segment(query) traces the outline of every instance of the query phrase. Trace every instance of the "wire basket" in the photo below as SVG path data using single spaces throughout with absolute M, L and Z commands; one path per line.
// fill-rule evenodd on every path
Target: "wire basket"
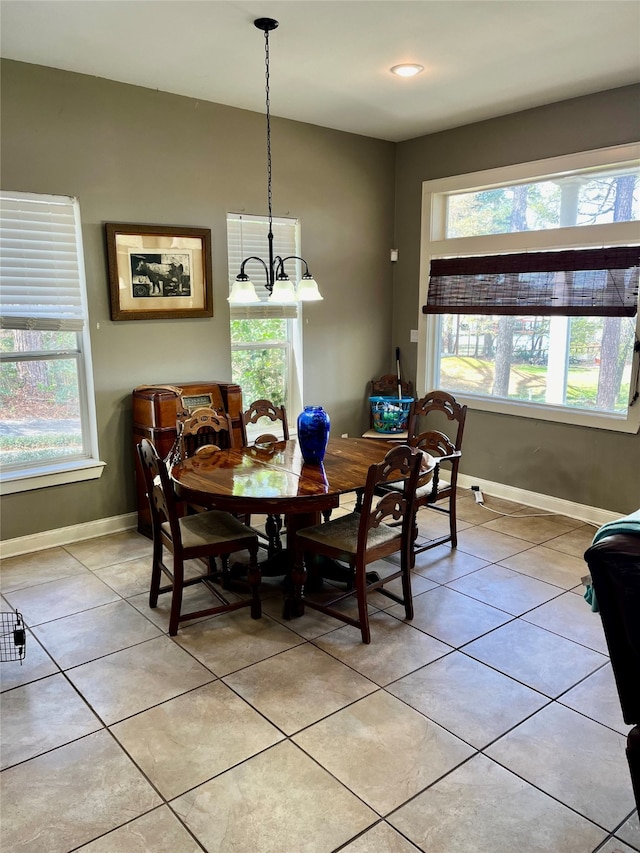
M 0 613 L 0 661 L 6 661 L 23 660 L 26 653 L 26 631 L 22 616 L 18 611 L 7 613 Z
M 385 434 L 393 434 L 402 432 L 407 429 L 407 424 L 410 406 L 413 401 L 412 397 L 373 396 L 369 398 L 371 406 L 373 425 L 374 431 Z

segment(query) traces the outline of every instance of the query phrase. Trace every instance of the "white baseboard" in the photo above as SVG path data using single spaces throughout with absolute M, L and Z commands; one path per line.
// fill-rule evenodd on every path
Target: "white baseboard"
M 608 522 L 619 519 L 625 513 L 617 513 L 530 491 L 466 475 L 458 474 L 458 486 L 462 488 L 469 488 L 473 485 L 478 485 L 483 494 L 497 497 L 549 512 L 563 515 L 583 521 L 599 527 Z
M 23 554 L 61 546 L 88 539 L 137 528 L 137 512 L 114 517 L 106 518 L 82 524 L 37 533 L 0 542 L 0 556 L 4 559 Z
M 0 555 L 3 559 L 27 553 L 65 545 L 92 538 L 137 528 L 137 513 L 123 515 L 43 532 L 0 542 Z M 458 486 L 465 489 L 477 484 L 485 495 L 498 497 L 546 511 L 572 517 L 599 527 L 607 522 L 616 520 L 625 513 L 617 513 L 565 500 L 478 478 L 460 474 L 458 478 Z

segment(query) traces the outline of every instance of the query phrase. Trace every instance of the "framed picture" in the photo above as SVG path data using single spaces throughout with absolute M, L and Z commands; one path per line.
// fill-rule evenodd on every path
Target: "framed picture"
M 212 281 L 211 234 L 210 229 L 152 225 L 105 223 L 112 320 L 136 320 L 213 317 Z

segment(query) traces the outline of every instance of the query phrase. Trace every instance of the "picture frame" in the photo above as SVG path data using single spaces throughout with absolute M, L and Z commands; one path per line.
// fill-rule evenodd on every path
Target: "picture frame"
M 111 312 L 111 319 L 115 321 L 213 317 L 211 230 L 204 228 L 140 224 L 105 223 Z

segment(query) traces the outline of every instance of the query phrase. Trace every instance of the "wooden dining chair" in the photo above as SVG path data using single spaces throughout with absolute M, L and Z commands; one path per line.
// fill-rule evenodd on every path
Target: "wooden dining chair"
M 265 427 L 278 424 L 280 436 L 271 432 L 260 433 L 251 443 L 256 445 L 265 444 L 274 444 L 281 440 L 286 441 L 290 438 L 286 410 L 284 406 L 278 406 L 266 399 L 260 399 L 251 403 L 247 410 L 242 413 L 240 418 L 243 443 L 246 447 L 249 443 L 247 429 L 251 425 L 259 425 Z M 268 553 L 270 557 L 282 550 L 281 532 L 283 525 L 282 516 L 277 514 L 268 514 L 265 523 L 265 535 Z M 250 516 L 246 516 L 245 523 L 250 524 Z
M 213 445 L 217 447 L 234 447 L 234 435 L 230 416 L 210 408 L 203 407 L 194 410 L 185 417 L 178 419 L 178 431 L 180 443 L 180 453 L 182 459 L 191 457 L 202 448 L 209 445 Z
M 413 608 L 410 575 L 411 551 L 413 536 L 415 493 L 420 472 L 421 454 L 417 450 L 406 445 L 398 445 L 389 450 L 382 462 L 369 466 L 361 510 L 297 532 L 294 540 L 293 597 L 285 601 L 285 618 L 302 615 L 305 606 L 320 611 L 360 629 L 363 643 L 371 643 L 366 593 L 376 590 L 396 602 L 404 605 L 406 618 L 413 619 Z M 303 590 L 306 579 L 305 567 L 310 557 L 318 555 L 347 564 L 351 572 L 346 592 L 340 592 L 329 601 L 320 602 L 303 599 Z M 383 577 L 366 573 L 367 565 L 398 552 L 401 556 L 400 567 L 389 562 L 390 572 Z M 335 608 L 336 604 L 350 596 L 356 596 L 358 616 L 354 618 Z M 402 479 L 405 487 L 403 491 L 388 492 L 378 500 L 375 494 L 377 486 Z M 402 578 L 402 597 L 387 589 L 384 585 L 397 578 Z
M 467 410 L 467 406 L 459 404 L 451 394 L 436 389 L 411 404 L 408 424 L 409 444 L 425 451 L 438 459 L 430 485 L 418 488 L 416 499 L 416 512 L 425 507 L 449 515 L 449 533 L 429 540 L 426 544 L 414 547 L 412 562 L 417 554 L 450 541 L 452 549 L 457 547 L 457 528 L 456 505 L 458 470 L 462 453 L 462 443 Z M 432 427 L 439 415 L 438 426 L 444 426 L 447 422 L 452 425 L 451 437 L 441 430 Z
M 176 636 L 180 621 L 228 612 L 250 606 L 252 619 L 261 617 L 261 603 L 259 591 L 261 577 L 257 559 L 258 542 L 257 533 L 225 511 L 210 510 L 180 517 L 172 483 L 164 461 L 159 456 L 153 444 L 146 438 L 137 446 L 149 501 L 152 521 L 153 551 L 149 606 L 155 609 L 160 594 L 171 592 L 169 635 Z M 229 554 L 245 550 L 249 552 L 248 585 L 251 596 L 249 600 L 229 601 L 218 587 L 227 588 L 229 579 Z M 219 605 L 185 613 L 181 611 L 184 588 L 202 582 L 219 601 Z M 185 563 L 189 560 L 205 560 L 208 571 L 194 577 L 185 578 Z M 165 549 L 172 555 L 172 567 L 167 566 L 164 556 Z M 162 574 L 169 578 L 170 584 L 161 587 Z M 222 569 L 218 570 L 215 558 L 220 558 Z
M 241 414 L 241 427 L 244 446 L 248 445 L 247 429 L 248 425 L 257 425 L 260 421 L 260 427 L 271 427 L 271 425 L 279 424 L 279 430 L 282 440 L 289 440 L 289 431 L 286 410 L 284 406 L 277 406 L 267 399 L 260 399 L 251 403 L 247 410 Z M 265 432 L 253 440 L 252 444 L 266 442 L 271 439 L 275 441 L 280 440 L 278 436 L 269 432 Z M 264 419 L 271 423 L 264 423 Z
M 176 426 L 176 442 L 165 462 L 169 471 L 178 462 L 204 451 L 234 447 L 234 436 L 231 418 L 226 414 L 208 407 L 201 407 L 190 411 L 183 411 L 178 413 Z M 207 508 L 188 501 L 186 508 L 188 512 L 202 512 Z

